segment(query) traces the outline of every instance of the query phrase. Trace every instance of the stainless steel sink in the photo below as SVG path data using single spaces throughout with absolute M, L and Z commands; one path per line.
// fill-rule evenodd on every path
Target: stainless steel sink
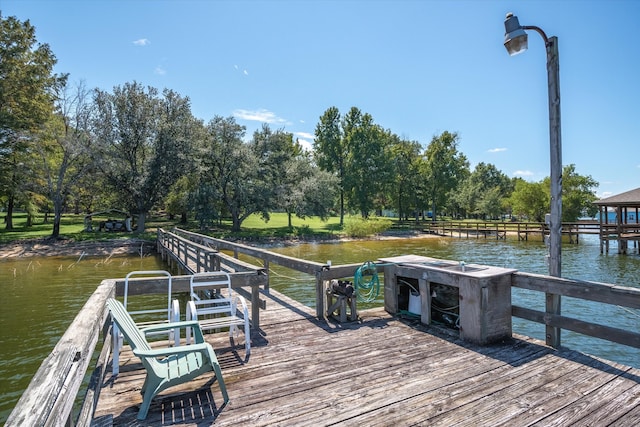
M 458 265 L 451 262 L 437 261 L 432 261 L 434 262 L 428 261 L 430 262 L 422 262 L 419 264 L 429 267 L 442 268 L 446 268 L 455 267 Z
M 452 265 L 445 267 L 442 267 L 451 271 L 465 272 L 465 273 L 485 270 L 488 268 L 486 267 L 478 267 L 466 265 L 465 266 L 459 265 Z

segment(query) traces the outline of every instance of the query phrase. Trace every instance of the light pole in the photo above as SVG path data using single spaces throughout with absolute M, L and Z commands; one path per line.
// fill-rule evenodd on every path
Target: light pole
M 558 41 L 556 36 L 548 38 L 541 28 L 534 26 L 521 26 L 517 17 L 508 12 L 505 21 L 505 40 L 504 44 L 510 56 L 521 53 L 528 48 L 528 37 L 525 30 L 533 30 L 541 35 L 545 43 L 547 58 L 549 117 L 550 149 L 550 176 L 551 206 L 549 224 L 549 275 L 561 278 L 561 235 L 562 227 L 561 223 L 562 209 L 562 164 L 560 98 L 559 75 Z M 546 294 L 547 313 L 560 315 L 560 295 Z M 560 329 L 547 326 L 547 344 L 557 347 L 560 345 Z

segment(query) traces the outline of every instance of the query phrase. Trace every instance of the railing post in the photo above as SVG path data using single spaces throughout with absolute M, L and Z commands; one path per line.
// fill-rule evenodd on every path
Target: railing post
M 269 260 L 265 259 L 263 259 L 263 265 L 265 269 L 267 277 L 266 285 L 265 285 L 264 289 L 266 294 L 269 294 L 270 285 L 269 280 L 270 276 L 269 269 L 270 269 Z
M 318 319 L 324 319 L 324 297 L 325 299 L 324 292 L 324 282 L 321 274 L 321 270 L 316 273 L 316 314 Z
M 251 307 L 252 315 L 251 313 L 253 326 L 256 330 L 260 328 L 259 321 L 260 303 L 259 286 L 251 286 Z
M 186 242 L 182 242 L 182 246 L 184 249 L 184 259 L 183 261 L 185 266 L 189 265 L 188 264 L 188 247 Z
M 219 268 L 218 259 L 215 252 L 211 252 L 209 255 L 209 263 L 210 271 L 219 271 Z

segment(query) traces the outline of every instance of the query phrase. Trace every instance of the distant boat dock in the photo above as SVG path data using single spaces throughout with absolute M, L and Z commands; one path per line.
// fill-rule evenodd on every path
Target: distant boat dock
M 418 230 L 425 233 L 456 238 L 506 240 L 511 238 L 523 241 L 534 239 L 544 242 L 549 233 L 549 229 L 546 223 L 531 222 L 485 221 L 453 220 L 449 221 L 430 221 L 414 223 L 409 221 L 395 225 L 396 229 Z M 622 223 L 615 222 L 611 223 L 605 222 L 601 223 L 597 220 L 582 220 L 582 221 L 562 223 L 561 233 L 566 242 L 573 244 L 579 244 L 581 235 L 596 235 L 600 238 L 600 253 L 609 253 L 610 241 L 617 241 L 618 253 L 624 254 L 638 250 L 638 243 L 640 239 L 640 223 L 636 222 Z M 637 219 L 638 217 L 631 213 L 627 218 Z M 615 218 L 614 214 L 607 218 Z
M 544 242 L 544 237 L 549 235 L 549 228 L 545 223 L 527 222 L 465 221 L 437 221 L 420 223 L 419 228 L 425 232 L 445 236 L 463 238 L 492 238 L 498 240 L 505 240 L 509 237 L 516 238 L 521 241 L 528 241 L 532 237 Z M 579 235 L 599 235 L 600 227 L 597 221 L 586 220 L 570 223 L 562 223 L 562 235 L 567 237 L 570 243 L 579 243 Z

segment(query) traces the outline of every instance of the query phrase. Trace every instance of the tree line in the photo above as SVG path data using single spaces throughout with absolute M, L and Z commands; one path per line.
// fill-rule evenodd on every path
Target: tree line
M 407 140 L 375 123 L 373 117 L 355 107 L 343 114 L 335 107 L 330 107 L 318 118 L 312 150 L 305 149 L 292 133 L 264 125 L 247 138 L 246 129 L 231 117 L 214 116 L 207 122 L 193 116 L 189 98 L 169 89 L 159 90 L 134 81 L 114 87 L 112 91 L 86 88 L 83 83 L 69 84 L 69 75 L 52 73 L 57 60 L 47 44 L 38 44 L 30 22 L 0 17 L 0 201 L 7 230 L 12 228 L 15 209 L 25 210 L 29 219 L 42 212 L 53 217 L 53 238 L 59 235 L 61 215 L 66 212 L 85 213 L 112 207 L 120 207 L 136 216 L 137 231 L 143 231 L 148 213 L 159 208 L 186 221 L 190 216 L 204 228 L 230 218 L 234 232 L 239 230 L 246 217 L 258 213 L 267 221 L 272 212 L 286 212 L 291 217 L 339 215 L 343 225 L 345 213 L 356 213 L 365 218 L 391 211 L 404 220 L 447 215 L 467 218 L 492 219 L 508 213 L 540 222 L 549 208 L 549 179 L 534 183 L 507 176 L 490 163 L 480 163 L 471 171 L 467 157 L 459 151 L 459 135 L 446 131 L 433 137 L 425 148 L 417 141 Z M 586 212 L 593 213 L 594 189 L 598 184 L 589 176 L 579 176 L 573 164 L 563 167 L 563 221 L 573 221 Z

